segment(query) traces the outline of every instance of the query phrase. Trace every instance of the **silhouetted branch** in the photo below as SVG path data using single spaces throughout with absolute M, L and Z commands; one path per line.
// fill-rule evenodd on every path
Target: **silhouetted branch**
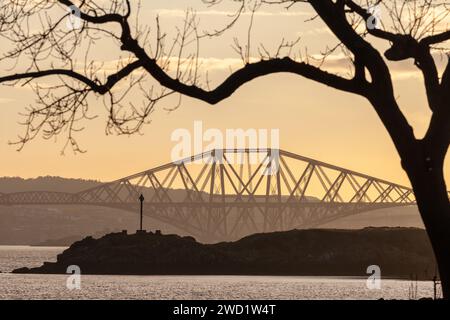
M 105 3 L 98 3 L 94 0 L 77 2 L 66 0 L 56 0 L 57 4 L 69 9 L 77 5 L 82 23 L 77 30 L 61 30 L 61 25 L 72 13 L 67 13 L 54 19 L 42 16 L 43 10 L 49 10 L 55 5 L 42 2 L 31 8 L 25 7 L 23 0 L 11 0 L 12 6 L 2 6 L 0 30 L 6 30 L 1 34 L 16 45 L 2 59 L 16 59 L 17 63 L 28 54 L 30 65 L 24 72 L 0 77 L 0 82 L 29 81 L 46 77 L 58 76 L 62 84 L 58 88 L 67 87 L 71 92 L 70 96 L 62 95 L 62 101 L 72 100 L 64 105 L 76 110 L 76 104 L 86 100 L 89 93 L 109 97 L 104 100 L 110 113 L 106 130 L 124 134 L 138 133 L 158 102 L 175 93 L 199 99 L 214 105 L 230 96 L 244 84 L 262 76 L 282 72 L 296 74 L 342 91 L 355 93 L 367 98 L 373 105 L 398 147 L 413 136 L 412 131 L 396 102 L 390 71 L 385 61 L 366 36 L 367 34 L 390 42 L 390 47 L 384 54 L 388 60 L 397 61 L 413 58 L 416 65 L 423 75 L 431 111 L 447 107 L 441 97 L 447 82 L 443 78 L 440 83 L 437 68 L 431 53 L 431 46 L 449 39 L 449 31 L 439 32 L 433 27 L 447 16 L 447 7 L 431 21 L 425 19 L 436 6 L 425 0 L 421 7 L 415 5 L 420 0 L 414 0 L 409 4 L 386 1 L 318 0 L 303 1 L 273 0 L 241 0 L 231 19 L 224 27 L 211 32 L 198 33 L 198 21 L 194 11 L 187 11 L 182 28 L 178 28 L 172 43 L 161 29 L 158 16 L 156 20 L 155 41 L 153 47 L 149 42 L 150 29 L 130 24 L 133 6 L 129 0 L 111 0 Z M 286 10 L 297 4 L 309 4 L 338 40 L 337 46 L 327 47 L 320 60 L 306 53 L 305 60 L 292 56 L 293 49 L 301 40 L 288 41 L 283 38 L 275 52 L 269 52 L 263 43 L 258 48 L 260 62 L 251 56 L 251 32 L 255 12 L 264 4 L 286 4 Z M 199 73 L 200 63 L 199 55 L 200 39 L 219 36 L 232 28 L 246 11 L 250 11 L 251 17 L 244 46 L 235 38 L 235 50 L 243 59 L 243 66 L 226 77 L 221 83 L 212 88 L 207 75 L 203 86 Z M 116 72 L 104 76 L 103 82 L 98 77 L 102 67 L 89 62 L 87 57 L 91 45 L 95 46 L 97 32 L 103 34 L 119 42 L 121 51 L 130 53 L 127 63 L 118 62 Z M 323 69 L 328 58 L 339 48 L 353 64 L 353 76 L 343 77 Z M 391 31 L 384 25 L 369 29 L 365 24 L 373 13 L 362 5 L 390 7 Z M 81 71 L 76 60 L 76 49 L 81 45 L 84 35 L 90 42 Z M 142 93 L 145 101 L 141 107 L 125 102 L 126 97 L 135 87 Z M 37 15 L 42 21 L 42 31 L 32 32 L 22 27 Z M 60 66 L 43 67 L 41 62 L 51 55 L 55 56 Z M 48 103 L 49 108 L 62 102 L 55 94 L 50 101 L 40 98 L 39 104 Z M 128 79 L 129 84 L 122 94 L 114 92 L 119 82 Z M 220 0 L 202 0 L 206 5 L 213 6 L 219 4 Z M 68 84 L 61 77 L 71 79 L 79 84 Z M 156 91 L 152 79 L 162 87 Z M 192 53 L 186 50 L 189 46 L 195 47 Z M 411 21 L 407 22 L 404 18 L 406 12 Z M 370 76 L 370 83 L 366 78 L 366 70 Z M 80 84 L 85 88 L 79 92 Z M 59 124 L 68 126 L 67 121 Z
M 118 72 L 107 77 L 107 81 L 103 84 L 97 82 L 92 80 L 85 76 L 72 70 L 58 69 L 47 70 L 32 72 L 17 74 L 1 77 L 0 78 L 0 82 L 7 82 L 16 81 L 24 79 L 36 79 L 49 76 L 56 76 L 54 75 L 67 76 L 73 78 L 87 85 L 92 91 L 100 94 L 104 94 L 110 91 L 114 86 L 118 82 L 129 75 L 135 70 L 141 67 L 141 61 L 135 61 L 122 69 Z

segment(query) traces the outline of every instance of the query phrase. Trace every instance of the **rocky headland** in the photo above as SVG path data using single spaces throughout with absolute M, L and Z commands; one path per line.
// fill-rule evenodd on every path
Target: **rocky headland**
M 367 267 L 371 265 L 380 265 L 382 277 L 413 279 L 432 279 L 436 271 L 436 264 L 428 238 L 424 230 L 413 228 L 366 228 L 359 230 L 339 230 L 327 229 L 295 230 L 251 235 L 234 242 L 225 242 L 214 244 L 201 244 L 193 238 L 174 235 L 165 235 L 158 232 L 139 232 L 131 235 L 124 232 L 108 234 L 98 239 L 89 237 L 74 243 L 62 253 L 58 255 L 56 262 L 45 262 L 41 267 L 15 269 L 13 273 L 65 274 L 69 265 L 79 265 L 83 274 L 163 275 L 288 275 L 311 276 L 367 276 Z

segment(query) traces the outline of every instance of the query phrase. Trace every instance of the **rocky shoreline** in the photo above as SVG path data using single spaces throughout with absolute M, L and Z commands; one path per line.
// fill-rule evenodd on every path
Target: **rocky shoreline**
M 234 242 L 225 242 L 214 244 L 201 244 L 193 238 L 174 235 L 164 235 L 159 232 L 139 232 L 131 235 L 126 232 L 108 234 L 98 239 L 89 237 L 74 243 L 62 253 L 58 255 L 56 262 L 45 262 L 41 267 L 15 269 L 13 273 L 65 274 L 69 265 L 78 265 L 83 274 L 159 275 L 287 275 L 310 276 L 358 276 L 367 277 L 366 269 L 370 265 L 378 265 L 381 269 L 381 275 L 385 277 L 428 280 L 434 278 L 436 266 L 430 243 L 424 230 L 413 228 L 367 228 L 359 230 L 336 230 L 328 229 L 296 230 L 252 235 Z

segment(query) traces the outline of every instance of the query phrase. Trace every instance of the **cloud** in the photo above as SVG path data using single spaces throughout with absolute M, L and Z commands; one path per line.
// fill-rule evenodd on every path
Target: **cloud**
M 422 74 L 420 70 L 415 66 L 412 59 L 405 60 L 396 62 L 387 62 L 389 68 L 391 72 L 392 78 L 395 80 L 402 80 L 414 78 L 422 78 Z M 341 53 L 342 54 L 333 54 L 328 56 L 322 66 L 322 69 L 326 70 L 330 72 L 342 74 L 347 74 L 351 71 L 353 67 L 351 62 L 348 57 Z M 442 70 L 445 66 L 448 60 L 443 56 L 441 52 L 433 52 L 432 55 L 436 63 L 438 70 Z M 323 55 L 317 54 L 312 54 L 313 60 L 309 62 L 315 65 L 314 58 L 316 61 L 320 61 Z
M 330 27 L 317 27 L 319 28 L 308 29 L 310 30 L 305 30 L 297 32 L 297 35 L 300 36 L 308 36 L 327 35 L 333 35 L 333 34 L 329 28 Z
M 269 17 L 276 16 L 285 16 L 283 17 L 290 16 L 294 17 L 301 16 L 310 16 L 311 14 L 310 12 L 298 11 L 283 11 L 277 12 L 261 11 L 261 10 L 254 13 L 255 16 L 265 16 Z M 151 11 L 161 16 L 180 17 L 186 17 L 186 11 L 179 9 L 156 9 Z M 198 15 L 209 16 L 225 16 L 232 17 L 236 15 L 236 11 L 209 10 L 208 10 L 202 10 L 194 12 Z M 251 15 L 251 12 L 244 12 L 240 15 Z

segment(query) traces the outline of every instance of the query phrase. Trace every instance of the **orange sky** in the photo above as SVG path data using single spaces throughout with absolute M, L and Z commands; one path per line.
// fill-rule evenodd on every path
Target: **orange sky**
M 409 185 L 407 178 L 400 166 L 399 158 L 387 133 L 371 106 L 362 98 L 332 89 L 297 76 L 282 74 L 275 74 L 254 81 L 243 86 L 230 98 L 214 106 L 189 98 L 183 98 L 181 107 L 171 112 L 166 112 L 161 104 L 151 117 L 152 123 L 143 129 L 142 135 L 124 136 L 105 135 L 106 111 L 100 100 L 91 99 L 90 113 L 99 117 L 95 120 L 83 122 L 85 130 L 78 135 L 79 144 L 88 153 L 74 155 L 69 149 L 64 156 L 59 155 L 65 139 L 45 141 L 40 138 L 27 145 L 23 151 L 17 153 L 14 146 L 7 145 L 24 129 L 17 123 L 20 119 L 19 113 L 34 100 L 30 88 L 0 87 L 0 176 L 35 177 L 45 175 L 96 179 L 108 181 L 156 166 L 170 161 L 170 152 L 174 145 L 170 138 L 173 131 L 178 128 L 192 129 L 194 120 L 202 120 L 204 128 L 280 129 L 280 148 L 293 152 L 405 185 Z M 267 48 L 275 48 L 282 37 L 292 40 L 298 36 L 302 36 L 299 48 L 307 48 L 310 54 L 318 53 L 327 46 L 335 43 L 332 36 L 319 21 L 304 22 L 312 13 L 305 4 L 291 7 L 289 13 L 280 8 L 262 8 L 259 14 L 255 15 L 252 36 L 255 46 L 250 56 L 257 56 L 257 43 L 264 43 Z M 426 129 L 430 114 L 427 108 L 421 77 L 414 71 L 411 61 L 392 64 L 398 100 L 408 119 L 415 129 L 416 136 L 420 137 Z M 230 46 L 234 35 L 245 42 L 249 17 L 247 14 L 240 23 L 221 38 L 202 42 L 200 55 L 213 81 L 219 81 L 229 73 L 227 66 L 238 67 L 240 63 L 239 58 Z M 159 14 L 164 28 L 169 32 L 182 23 L 181 18 L 185 8 L 201 1 L 176 0 L 168 4 L 164 1 L 145 2 L 142 13 L 150 22 Z M 227 22 L 227 15 L 234 8 L 228 5 L 210 9 L 198 6 L 202 29 L 215 28 Z M 118 51 L 112 43 L 104 43 L 95 52 L 92 61 L 113 62 L 126 56 Z M 345 72 L 346 65 L 340 56 L 335 56 L 329 66 L 340 72 Z M 445 171 L 446 180 L 450 181 L 450 162 L 447 156 Z M 139 101 L 143 97 L 133 94 L 130 101 Z M 3 73 L 8 73 L 6 64 L 1 66 Z

